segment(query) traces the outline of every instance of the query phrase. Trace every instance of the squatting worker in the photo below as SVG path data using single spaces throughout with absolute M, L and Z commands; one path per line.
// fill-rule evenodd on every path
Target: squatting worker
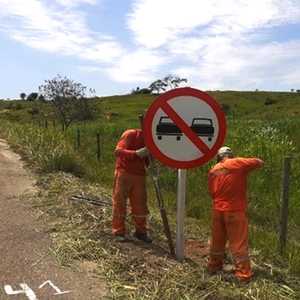
M 125 236 L 126 231 L 125 222 L 127 211 L 126 207 L 127 199 L 129 199 L 131 219 L 135 229 L 134 236 L 139 239 L 145 242 L 151 243 L 152 239 L 147 235 L 147 223 L 146 219 L 148 212 L 146 182 L 146 171 L 145 167 L 149 165 L 148 156 L 150 152 L 145 146 L 144 140 L 140 129 L 132 129 L 124 132 L 121 137 L 116 147 L 115 152 L 117 159 L 115 173 L 113 195 L 113 213 L 112 222 L 113 232 L 116 237 L 116 242 L 125 242 L 128 240 Z
M 229 244 L 229 248 L 235 261 L 235 271 L 237 279 L 246 283 L 250 282 L 251 276 L 251 265 L 248 250 L 248 237 L 249 227 L 246 212 L 248 206 L 247 199 L 247 174 L 256 169 L 261 167 L 265 164 L 261 159 L 255 158 L 235 158 L 231 149 L 227 147 L 221 147 L 217 154 L 217 164 L 211 168 L 208 174 L 208 179 L 209 191 L 213 201 L 213 208 L 211 224 L 211 233 L 210 258 L 207 266 L 209 270 L 222 270 L 227 239 Z

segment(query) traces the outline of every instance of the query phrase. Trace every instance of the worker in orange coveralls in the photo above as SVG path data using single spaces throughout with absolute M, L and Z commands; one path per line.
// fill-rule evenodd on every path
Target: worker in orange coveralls
M 125 237 L 126 230 L 125 225 L 125 220 L 127 211 L 126 206 L 127 200 L 129 198 L 131 219 L 135 229 L 134 236 L 140 240 L 149 243 L 153 242 L 151 238 L 147 233 L 147 223 L 146 218 L 148 214 L 146 182 L 146 171 L 145 166 L 150 165 L 147 157 L 150 153 L 145 145 L 141 129 L 132 129 L 124 132 L 121 137 L 116 147 L 115 152 L 117 159 L 115 173 L 113 195 L 113 210 L 112 225 L 114 234 L 117 242 L 125 242 L 129 240 Z
M 238 280 L 245 283 L 249 283 L 252 275 L 251 270 L 251 264 L 248 252 L 248 243 L 249 225 L 246 214 L 248 206 L 247 199 L 247 174 L 256 169 L 261 167 L 265 164 L 261 159 L 255 158 L 235 158 L 231 149 L 227 147 L 221 147 L 217 154 L 217 164 L 211 168 L 208 174 L 208 179 L 209 191 L 213 201 L 213 208 L 211 224 L 211 234 L 210 257 L 207 268 L 211 271 L 216 270 L 222 270 L 223 264 L 225 257 L 224 253 L 227 240 L 228 239 L 230 250 L 235 261 L 235 273 Z

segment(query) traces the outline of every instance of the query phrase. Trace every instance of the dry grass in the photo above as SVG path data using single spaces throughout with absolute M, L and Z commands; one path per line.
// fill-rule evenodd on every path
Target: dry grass
M 119 244 L 115 242 L 111 232 L 111 191 L 105 191 L 99 186 L 65 173 L 39 175 L 36 186 L 38 190 L 37 195 L 28 199 L 28 204 L 45 223 L 45 233 L 49 234 L 52 240 L 51 253 L 61 265 L 71 268 L 76 268 L 76 262 L 84 261 L 91 272 L 101 280 L 105 280 L 110 288 L 110 295 L 108 299 L 217 299 L 300 299 L 299 278 L 288 278 L 281 269 L 270 264 L 266 265 L 259 260 L 259 254 L 254 255 L 254 278 L 252 283 L 245 285 L 238 283 L 235 279 L 232 262 L 229 257 L 227 269 L 220 273 L 212 275 L 208 274 L 205 268 L 206 258 L 205 252 L 202 256 L 193 255 L 191 243 L 187 244 L 186 260 L 179 262 L 169 254 L 166 238 L 164 236 L 159 211 L 152 207 L 149 218 L 150 232 L 154 239 L 153 244 L 146 244 L 135 239 L 129 234 L 131 242 Z M 93 205 L 85 201 L 70 201 L 70 195 L 81 195 L 102 200 L 109 205 L 98 206 Z M 186 229 L 194 234 L 204 234 L 197 229 L 197 222 L 192 229 L 190 220 L 186 220 L 188 225 Z M 126 225 L 130 233 L 133 229 L 129 219 Z M 170 223 L 174 224 L 175 220 L 171 218 Z

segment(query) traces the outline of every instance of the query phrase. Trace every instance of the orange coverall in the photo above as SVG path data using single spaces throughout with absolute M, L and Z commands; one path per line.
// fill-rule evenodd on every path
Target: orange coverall
M 208 181 L 210 194 L 213 200 L 213 208 L 211 224 L 211 245 L 210 258 L 208 264 L 208 269 L 213 270 L 221 270 L 223 266 L 224 255 L 227 239 L 229 243 L 229 247 L 235 261 L 236 273 L 236 277 L 243 282 L 249 282 L 252 274 L 250 260 L 248 253 L 248 247 L 249 225 L 245 211 L 248 207 L 247 200 L 247 174 L 263 165 L 263 161 L 257 158 L 229 158 L 225 157 L 210 170 L 208 174 Z
M 124 132 L 116 147 L 115 152 L 117 159 L 115 173 L 113 195 L 113 210 L 112 225 L 114 234 L 125 234 L 126 230 L 125 225 L 125 220 L 127 212 L 126 204 L 128 198 L 130 205 L 130 212 L 132 221 L 137 233 L 147 233 L 147 225 L 146 218 L 148 214 L 146 182 L 146 173 L 145 166 L 149 164 L 147 157 L 142 158 L 137 156 L 136 150 L 143 148 L 145 145 L 140 129 L 133 129 Z

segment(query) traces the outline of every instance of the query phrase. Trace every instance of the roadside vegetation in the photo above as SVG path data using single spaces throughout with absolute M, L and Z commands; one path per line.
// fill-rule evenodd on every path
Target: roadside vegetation
M 94 263 L 94 275 L 106 280 L 110 292 L 109 299 L 300 299 L 300 183 L 300 140 L 298 136 L 300 125 L 300 95 L 296 93 L 263 92 L 207 91 L 222 105 L 227 121 L 227 136 L 224 144 L 232 148 L 236 156 L 259 157 L 266 162 L 266 167 L 249 175 L 249 190 L 250 254 L 252 259 L 254 276 L 250 285 L 241 285 L 235 281 L 232 258 L 228 254 L 228 270 L 214 275 L 208 274 L 205 268 L 207 255 L 178 262 L 168 254 L 168 248 L 157 203 L 156 195 L 150 171 L 147 178 L 150 210 L 149 225 L 150 233 L 154 239 L 154 245 L 144 246 L 139 243 L 120 245 L 115 243 L 111 233 L 111 198 L 115 163 L 114 148 L 121 135 L 126 129 L 139 127 L 139 115 L 144 113 L 157 96 L 152 94 L 136 94 L 88 99 L 94 117 L 84 121 L 74 121 L 64 132 L 49 103 L 42 101 L 0 101 L 0 134 L 14 150 L 20 153 L 36 177 L 38 194 L 28 201 L 39 217 L 49 223 L 47 231 L 53 238 L 52 253 L 62 265 L 72 267 L 79 260 Z M 201 241 L 204 245 L 209 245 L 211 202 L 207 187 L 207 172 L 216 161 L 212 160 L 205 165 L 187 171 L 186 217 L 185 238 Z M 159 179 L 173 237 L 176 238 L 176 170 L 158 163 Z M 288 233 L 286 247 L 282 249 L 279 242 L 282 179 L 282 165 L 284 156 L 291 156 L 291 170 L 288 215 Z M 97 207 L 84 201 L 71 201 L 70 196 L 75 194 L 104 200 L 105 204 Z M 129 219 L 127 228 L 132 229 Z M 38 113 L 32 114 L 33 108 Z

